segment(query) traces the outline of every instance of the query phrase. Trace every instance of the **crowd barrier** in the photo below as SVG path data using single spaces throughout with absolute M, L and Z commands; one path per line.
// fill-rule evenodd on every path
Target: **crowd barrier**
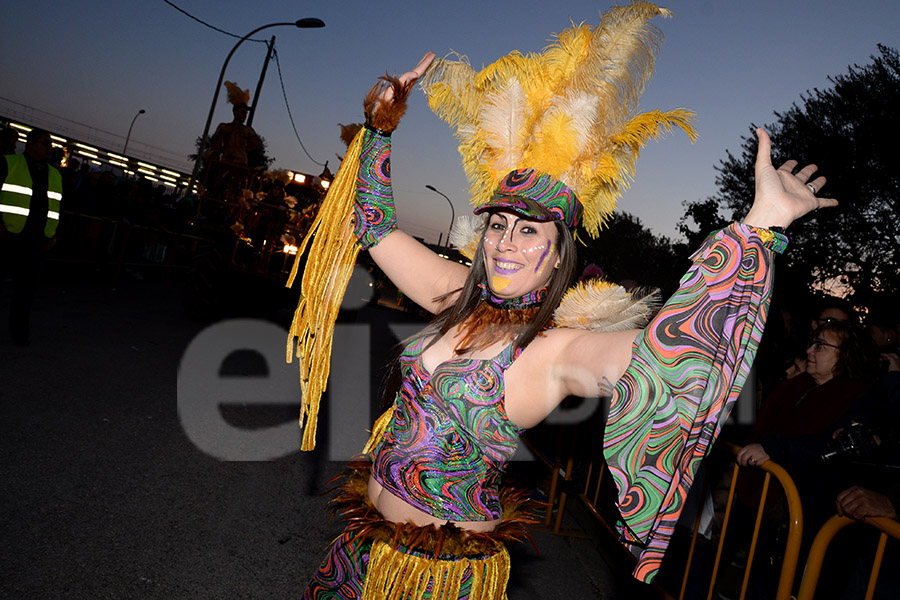
M 601 528 L 619 543 L 615 525 L 618 516 L 614 483 L 602 456 L 602 435 L 589 435 L 587 431 L 600 431 L 593 425 L 582 428 L 571 426 L 550 428 L 526 440 L 526 446 L 550 470 L 547 486 L 548 505 L 541 528 L 560 535 L 585 536 L 584 531 L 563 528 L 563 513 L 572 497 L 583 506 Z M 793 481 L 783 468 L 771 461 L 753 469 L 740 467 L 733 460 L 740 447 L 720 442 L 712 450 L 731 462 L 727 500 L 712 565 L 704 565 L 703 573 L 710 571 L 709 583 L 703 586 L 707 600 L 715 598 L 716 586 L 724 551 L 740 476 L 752 470 L 764 472 L 761 495 L 749 544 L 749 548 L 739 593 L 742 600 L 746 595 L 754 563 L 767 498 L 774 483 L 780 486 L 786 500 L 788 529 L 775 596 L 775 600 L 789 600 L 794 584 L 801 544 L 803 520 L 800 499 Z M 688 580 L 697 564 L 695 557 L 700 526 L 701 511 L 697 511 L 688 551 L 679 577 L 680 587 L 677 596 L 658 583 L 653 586 L 661 598 L 693 600 L 694 596 L 687 595 Z M 624 554 L 634 558 L 625 545 L 617 544 Z
M 735 502 L 740 473 L 760 469 L 764 474 L 762 487 L 752 532 L 739 594 L 741 600 L 745 598 L 750 580 L 759 540 L 760 529 L 762 524 L 773 477 L 780 486 L 787 506 L 787 521 L 788 527 L 782 562 L 774 600 L 788 600 L 791 596 L 797 568 L 802 536 L 803 522 L 801 501 L 795 485 L 789 474 L 779 465 L 770 460 L 757 467 L 745 468 L 734 462 L 731 467 L 731 475 L 723 522 L 719 536 L 706 598 L 712 600 L 715 589 Z M 701 515 L 699 510 L 695 521 L 686 565 L 678 598 L 683 600 L 689 577 L 700 526 Z M 726 452 L 736 457 L 741 447 L 721 442 L 714 447 L 714 452 Z
M 813 600 L 820 575 L 823 561 L 830 545 L 835 536 L 846 527 L 853 525 L 860 527 L 872 527 L 880 531 L 874 558 L 866 590 L 865 600 L 871 600 L 874 595 L 885 551 L 888 535 L 900 541 L 900 523 L 892 519 L 886 518 L 867 518 L 861 522 L 845 517 L 835 515 L 819 530 L 812 545 L 798 595 L 798 600 Z M 899 566 L 895 564 L 893 568 Z
M 127 271 L 148 270 L 159 271 L 163 280 L 168 282 L 176 271 L 186 271 L 190 266 L 191 258 L 205 239 L 196 236 L 163 228 L 131 224 L 125 221 L 66 211 L 62 216 L 57 246 L 48 254 L 48 261 L 55 264 L 90 267 L 112 283 L 117 283 Z

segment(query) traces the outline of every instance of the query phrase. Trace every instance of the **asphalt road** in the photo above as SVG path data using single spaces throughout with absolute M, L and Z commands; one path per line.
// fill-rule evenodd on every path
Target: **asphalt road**
M 286 452 L 273 440 L 270 460 L 227 460 L 214 456 L 189 434 L 184 411 L 179 412 L 179 373 L 184 383 L 188 349 L 211 330 L 183 316 L 178 285 L 135 283 L 116 287 L 105 285 L 52 285 L 41 288 L 33 316 L 32 346 L 16 348 L 0 328 L 0 461 L 2 465 L 0 598 L 164 598 L 298 598 L 321 559 L 326 545 L 341 529 L 325 515 L 327 481 L 344 466 L 327 447 L 329 426 L 320 424 L 325 442 L 315 453 L 299 453 L 299 433 L 279 434 L 296 437 L 296 445 Z M 536 533 L 534 546 L 515 546 L 509 600 L 641 597 L 645 589 L 631 581 L 626 569 L 589 540 Z M 233 399 L 217 413 L 239 434 L 260 435 L 296 420 L 298 401 L 284 399 L 264 407 Z M 258 364 L 259 356 L 237 354 L 224 361 L 217 373 L 232 376 L 238 391 L 240 376 L 261 376 L 279 367 Z M 284 327 L 285 311 L 268 314 L 274 328 Z M 0 297 L 0 316 L 4 325 L 9 301 L 7 289 Z M 214 358 L 221 349 L 205 347 Z

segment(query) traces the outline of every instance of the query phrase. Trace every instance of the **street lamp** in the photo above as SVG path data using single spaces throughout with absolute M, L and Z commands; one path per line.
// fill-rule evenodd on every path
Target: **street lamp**
M 451 216 L 450 229 L 448 229 L 448 236 L 446 242 L 446 246 L 449 250 L 450 245 L 450 241 L 449 239 L 453 224 L 455 221 L 455 211 L 452 203 L 449 197 L 431 185 L 426 185 L 425 187 L 430 190 L 434 192 L 439 194 L 445 198 L 450 206 L 451 210 Z
M 144 109 L 140 109 L 135 115 L 132 121 L 128 131 L 122 153 L 124 154 L 126 153 L 132 129 L 137 118 L 142 114 L 146 112 Z
M 241 38 L 234 46 L 227 56 L 221 69 L 214 93 L 208 116 L 203 133 L 201 136 L 201 141 L 191 176 L 186 189 L 186 193 L 190 194 L 193 186 L 198 174 L 202 156 L 206 143 L 217 100 L 227 66 L 233 54 L 242 43 L 253 35 L 262 30 L 267 28 L 279 26 L 294 26 L 298 28 L 320 28 L 326 25 L 321 19 L 315 18 L 304 18 L 293 22 L 282 22 L 269 24 L 256 28 Z

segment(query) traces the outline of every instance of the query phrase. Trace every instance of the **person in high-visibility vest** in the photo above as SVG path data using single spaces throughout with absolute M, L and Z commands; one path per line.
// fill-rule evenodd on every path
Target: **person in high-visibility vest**
M 60 172 L 49 164 L 52 148 L 49 132 L 33 128 L 27 135 L 24 153 L 7 155 L 0 159 L 0 237 L 0 287 L 5 277 L 10 276 L 13 282 L 9 319 L 10 336 L 16 345 L 27 346 L 30 341 L 30 313 L 40 270 L 45 254 L 55 243 L 61 208 L 62 194 L 62 178 Z

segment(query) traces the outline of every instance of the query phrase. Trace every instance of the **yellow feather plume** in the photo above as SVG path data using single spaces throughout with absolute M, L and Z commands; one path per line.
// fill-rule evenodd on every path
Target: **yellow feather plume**
M 635 114 L 638 101 L 651 75 L 662 34 L 650 21 L 653 17 L 671 17 L 671 12 L 648 2 L 634 1 L 629 5 L 613 7 L 602 15 L 600 25 L 575 24 L 557 35 L 541 53 L 522 54 L 516 50 L 476 72 L 465 57 L 456 53 L 436 61 L 421 80 L 431 109 L 456 131 L 464 169 L 471 185 L 471 202 L 477 207 L 487 202 L 502 177 L 515 168 L 531 168 L 552 175 L 574 190 L 585 207 L 584 226 L 594 238 L 616 206 L 617 200 L 633 178 L 637 154 L 646 142 L 679 127 L 695 139 L 691 112 L 683 109 Z
M 248 104 L 250 99 L 250 94 L 249 89 L 242 90 L 238 85 L 230 81 L 225 81 L 224 85 L 227 91 L 227 101 L 233 105 L 242 104 Z

